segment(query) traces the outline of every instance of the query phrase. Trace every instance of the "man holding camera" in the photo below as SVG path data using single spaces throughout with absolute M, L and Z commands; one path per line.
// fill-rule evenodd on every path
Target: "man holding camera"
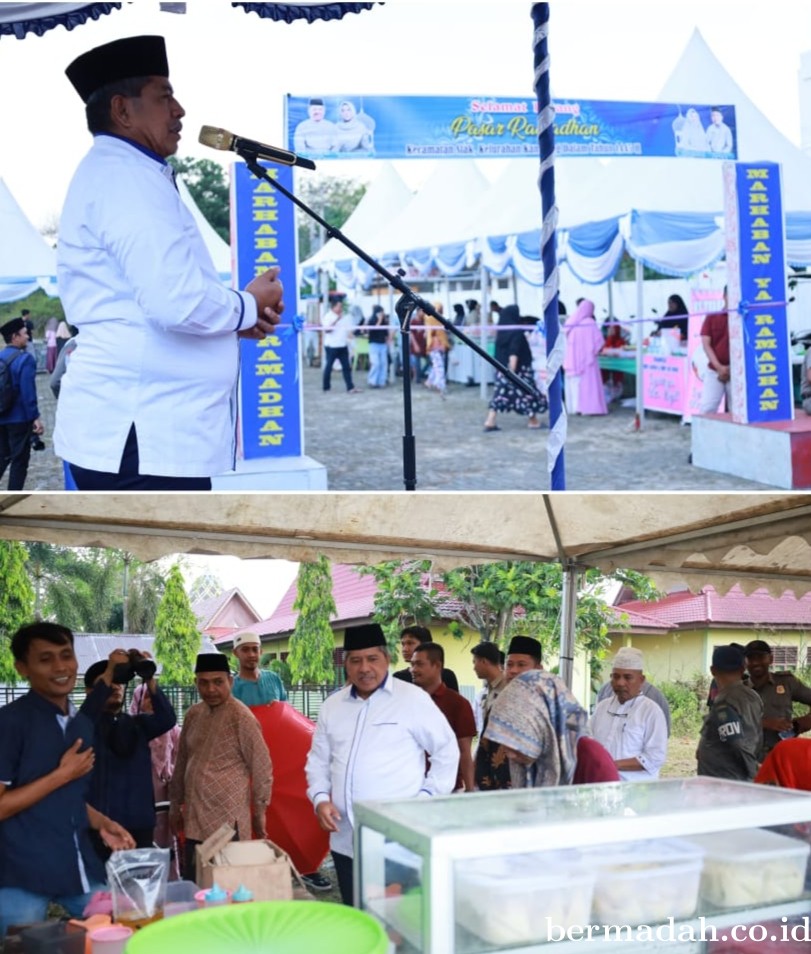
M 93 721 L 96 733 L 96 765 L 91 779 L 89 804 L 124 826 L 132 835 L 138 848 L 151 847 L 156 820 L 150 742 L 171 729 L 177 722 L 175 710 L 155 681 L 155 664 L 148 655 L 132 650 L 115 649 L 106 660 L 100 660 L 89 667 L 85 674 L 87 697 L 79 710 Z M 152 711 L 131 715 L 123 710 L 125 686 L 137 676 L 142 679 L 152 700 Z M 102 841 L 91 834 L 94 846 L 101 859 L 106 861 L 110 853 Z

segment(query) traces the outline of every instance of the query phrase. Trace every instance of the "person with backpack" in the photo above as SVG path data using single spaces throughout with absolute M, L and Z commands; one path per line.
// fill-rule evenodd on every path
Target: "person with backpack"
M 30 457 L 32 435 L 43 435 L 44 428 L 38 407 L 36 388 L 36 361 L 26 350 L 29 340 L 29 335 L 23 317 L 17 317 L 3 324 L 0 328 L 6 347 L 0 352 L 0 481 L 10 464 L 8 490 L 23 490 Z

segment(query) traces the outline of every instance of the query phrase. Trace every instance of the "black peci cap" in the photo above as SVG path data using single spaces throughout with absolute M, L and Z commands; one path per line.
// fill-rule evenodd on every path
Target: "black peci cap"
M 344 651 L 348 652 L 370 648 L 387 646 L 385 636 L 379 624 L 371 623 L 347 628 L 344 634 Z
M 225 672 L 230 674 L 228 659 L 223 653 L 204 653 L 197 656 L 195 667 L 195 674 L 206 672 Z
M 95 91 L 108 84 L 127 79 L 144 76 L 155 76 L 168 77 L 169 71 L 164 37 L 154 35 L 143 35 L 119 39 L 92 49 L 79 56 L 66 69 L 66 75 L 85 103 Z

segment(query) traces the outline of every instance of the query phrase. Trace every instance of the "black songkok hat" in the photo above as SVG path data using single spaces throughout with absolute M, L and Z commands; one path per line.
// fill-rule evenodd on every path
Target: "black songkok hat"
M 541 643 L 537 640 L 531 637 L 523 636 L 514 636 L 511 640 L 507 650 L 507 655 L 514 654 L 519 654 L 528 655 L 540 659 L 542 655 L 542 650 Z
M 66 69 L 66 75 L 85 103 L 95 91 L 108 84 L 136 77 L 149 76 L 169 77 L 169 70 L 164 37 L 155 35 L 145 35 L 119 39 L 92 49 L 79 56 Z
M 22 317 L 16 317 L 0 326 L 0 333 L 6 341 L 10 341 L 10 340 L 14 334 L 22 330 L 26 326 Z
M 86 688 L 91 688 L 96 680 L 107 670 L 108 660 L 99 660 L 91 665 L 85 672 L 84 681 Z
M 346 628 L 344 636 L 344 651 L 347 652 L 376 647 L 387 647 L 386 640 L 381 625 L 374 623 Z
M 204 653 L 197 656 L 195 667 L 195 674 L 203 672 L 225 672 L 230 674 L 230 670 L 227 657 L 224 654 L 218 653 Z

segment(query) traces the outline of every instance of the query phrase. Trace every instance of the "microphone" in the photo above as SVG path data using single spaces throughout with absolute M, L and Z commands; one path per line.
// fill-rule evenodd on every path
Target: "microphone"
M 315 162 L 286 150 L 237 136 L 224 129 L 205 125 L 200 130 L 199 143 L 218 150 L 233 151 L 239 154 L 246 153 L 252 158 L 263 158 L 273 162 L 315 170 Z

